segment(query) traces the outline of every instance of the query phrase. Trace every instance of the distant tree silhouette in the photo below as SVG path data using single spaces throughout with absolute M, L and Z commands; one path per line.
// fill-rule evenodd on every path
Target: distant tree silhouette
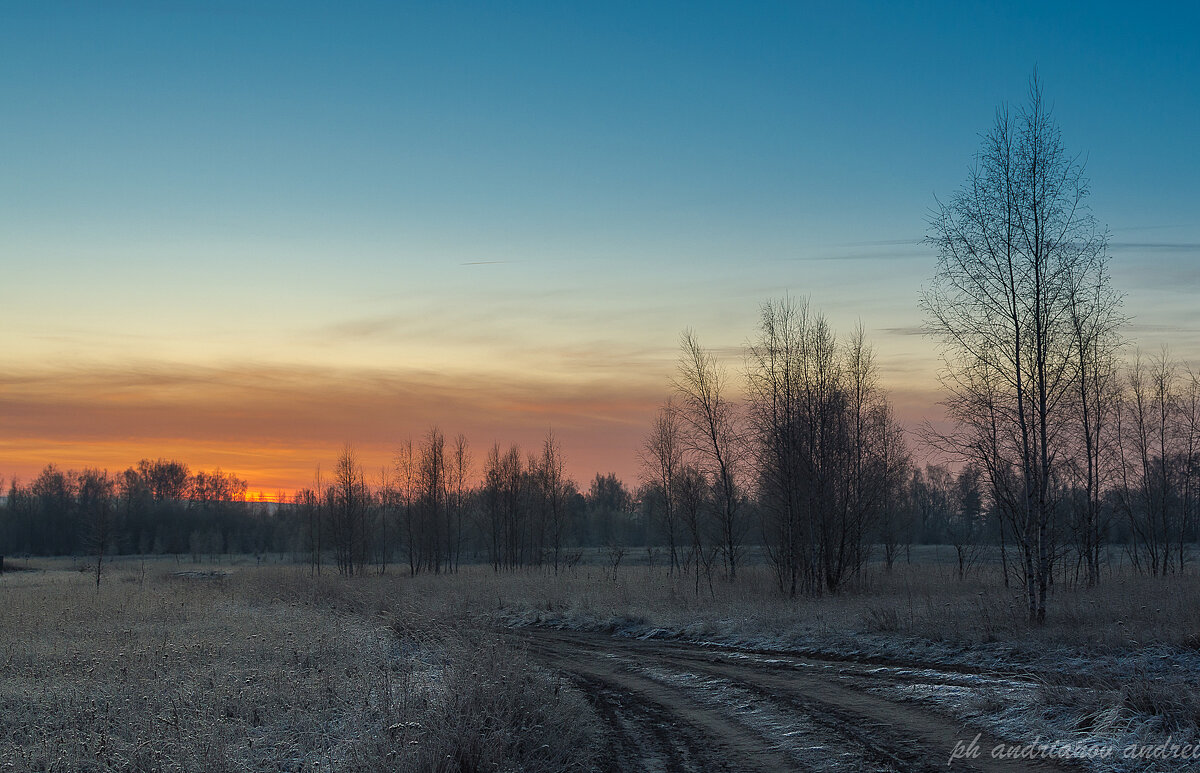
M 672 573 L 680 567 L 677 547 L 678 529 L 678 509 L 676 499 L 676 482 L 684 461 L 684 450 L 683 429 L 678 409 L 672 399 L 668 398 L 661 407 L 639 452 L 644 481 L 652 487 L 659 501 L 663 529 L 668 541 L 669 555 L 668 574 Z
M 117 531 L 115 521 L 116 511 L 114 496 L 116 488 L 114 480 L 110 478 L 107 472 L 88 468 L 79 476 L 78 487 L 78 505 L 87 530 L 87 544 L 96 557 L 95 580 L 96 586 L 100 587 L 103 561 L 106 552 L 113 544 Z
M 808 303 L 785 300 L 763 304 L 758 337 L 748 350 L 748 416 L 755 455 L 758 489 L 766 547 L 781 591 L 791 596 L 804 592 L 836 591 L 846 578 L 859 573 L 867 558 L 867 538 L 876 533 L 903 484 L 905 451 L 886 399 L 876 383 L 872 353 L 860 327 L 841 345 L 822 315 L 810 311 Z
M 680 399 L 680 411 L 685 429 L 684 438 L 691 461 L 706 477 L 713 495 L 720 537 L 718 543 L 729 579 L 736 580 L 746 525 L 742 510 L 743 493 L 739 478 L 743 461 L 744 445 L 736 407 L 727 393 L 726 375 L 713 354 L 701 346 L 693 331 L 687 330 L 681 337 L 681 350 L 674 387 Z

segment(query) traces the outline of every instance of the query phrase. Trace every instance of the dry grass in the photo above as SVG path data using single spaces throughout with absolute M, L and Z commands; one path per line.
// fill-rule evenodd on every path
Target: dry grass
M 5 574 L 0 581 L 0 770 L 93 771 L 546 770 L 588 769 L 594 726 L 583 698 L 534 666 L 504 638 L 447 619 L 434 604 L 422 604 L 402 577 L 311 580 L 301 568 L 236 567 L 225 578 L 178 577 L 159 564 L 144 575 L 137 566 L 110 570 L 98 592 L 89 576 L 67 570 Z
M 1195 650 L 1200 640 L 1200 575 L 1193 571 L 1163 579 L 1116 572 L 1095 589 L 1057 585 L 1050 595 L 1047 625 L 1030 626 L 1021 587 L 1005 588 L 998 567 L 984 567 L 959 582 L 954 566 L 928 561 L 897 564 L 890 574 L 874 566 L 864 578 L 838 596 L 786 599 L 777 592 L 766 567 L 745 567 L 734 585 L 715 579 L 711 589 L 703 582 L 697 595 L 691 576 L 667 577 L 662 567 L 635 566 L 619 569 L 615 581 L 607 568 L 583 566 L 557 575 L 540 572 L 495 575 L 486 567 L 470 567 L 454 578 L 418 578 L 414 585 L 442 603 L 479 612 L 502 610 L 535 622 L 615 629 L 635 624 L 680 631 L 698 638 L 708 635 L 810 639 L 827 634 L 877 633 L 961 646 L 994 643 L 1035 651 L 1051 646 L 1097 653 L 1118 653 L 1158 646 Z
M 1097 589 L 1055 587 L 1045 627 L 1030 627 L 1019 588 L 1005 589 L 994 566 L 985 566 L 964 581 L 934 554 L 886 573 L 879 566 L 839 596 L 788 600 L 777 593 L 766 567 L 746 567 L 737 583 L 694 584 L 692 576 L 667 577 L 662 566 L 603 567 L 582 565 L 558 575 L 537 571 L 498 574 L 477 565 L 451 576 L 310 577 L 306 566 L 178 566 L 168 561 L 112 567 L 99 591 L 66 561 L 0 577 L 0 769 L 61 771 L 588 770 L 596 742 L 597 722 L 580 694 L 536 666 L 494 625 L 537 624 L 674 636 L 735 644 L 902 657 L 935 663 L 1023 664 L 1046 677 L 1034 710 L 1052 726 L 1089 734 L 1196 734 L 1200 715 L 1192 680 L 1200 635 L 1200 577 L 1192 572 L 1162 580 L 1115 572 Z M 1001 695 L 985 714 L 1013 714 Z

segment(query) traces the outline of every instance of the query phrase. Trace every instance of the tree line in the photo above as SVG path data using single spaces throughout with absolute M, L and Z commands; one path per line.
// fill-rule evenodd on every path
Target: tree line
M 550 431 L 539 449 L 525 454 L 518 445 L 492 444 L 477 469 L 469 442 L 462 434 L 449 441 L 436 426 L 416 442 L 402 443 L 391 465 L 369 477 L 352 448 L 343 448 L 328 479 L 318 472 L 313 486 L 298 491 L 290 507 L 301 526 L 300 540 L 314 573 L 322 571 L 330 554 L 336 571 L 349 576 L 369 571 L 385 572 L 394 563 L 410 574 L 456 572 L 465 560 L 490 564 L 497 571 L 532 567 L 557 572 L 580 562 L 583 548 L 653 544 L 654 528 L 635 497 L 614 474 L 596 474 L 586 491 L 566 475 L 560 440 Z
M 247 483 L 235 475 L 216 470 L 191 472 L 186 464 L 173 460 L 144 460 L 118 474 L 91 468 L 80 471 L 64 470 L 51 463 L 27 484 L 10 480 L 0 522 L 0 542 L 10 554 L 69 555 L 108 550 L 142 553 L 201 553 L 252 552 L 273 538 L 260 524 L 242 518 Z
M 190 553 L 195 556 L 234 552 L 262 552 L 279 542 L 287 527 L 265 516 L 264 507 L 245 503 L 246 481 L 220 470 L 191 472 L 186 464 L 173 460 L 142 460 L 118 474 L 92 468 L 74 472 L 50 464 L 26 485 L 12 479 L 0 515 L 0 554 L 53 555 L 88 555 L 96 557 L 97 583 L 106 553 Z
M 663 404 L 640 451 L 647 495 L 663 521 L 668 537 L 670 567 L 700 570 L 710 579 L 715 565 L 732 581 L 744 559 L 747 533 L 755 532 L 775 573 L 779 589 L 791 596 L 838 590 L 844 582 L 860 573 L 884 523 L 895 521 L 909 462 L 902 435 L 886 396 L 878 386 L 873 354 L 861 329 L 840 342 L 824 318 L 806 303 L 785 299 L 763 304 L 757 336 L 746 348 L 743 398 L 739 398 L 728 372 L 691 330 L 683 334 L 674 394 Z
M 246 501 L 247 482 L 232 473 L 197 471 L 176 460 L 143 460 L 117 475 L 93 468 L 77 472 L 49 465 L 27 484 L 10 480 L 0 513 L 0 555 L 70 555 L 102 558 L 114 554 L 175 554 L 196 560 L 232 554 L 288 554 L 314 567 L 349 574 L 398 568 L 411 574 L 455 572 L 463 561 L 488 564 L 498 571 L 532 567 L 552 571 L 576 565 L 588 549 L 607 562 L 644 548 L 670 572 L 688 570 L 695 563 L 706 578 L 720 568 L 716 506 L 702 472 L 688 464 L 678 467 L 669 490 L 647 477 L 633 490 L 612 473 L 596 474 L 585 489 L 566 475 L 559 440 L 551 432 L 537 453 L 523 454 L 519 446 L 494 444 L 476 468 L 465 436 L 448 443 L 435 427 L 419 443 L 404 442 L 388 467 L 369 477 L 352 448 L 342 449 L 330 474 L 316 473 L 313 484 L 278 502 Z M 929 494 L 942 480 L 955 478 L 948 467 L 906 468 L 909 478 L 899 486 L 889 533 L 873 528 L 870 540 L 881 542 L 889 565 L 912 544 L 947 543 L 959 516 L 957 498 Z M 760 551 L 764 538 L 761 502 L 751 499 L 740 501 L 745 530 L 736 530 L 738 552 Z
M 317 470 L 313 484 L 278 502 L 246 501 L 247 481 L 221 470 L 192 472 L 178 460 L 143 460 L 119 474 L 97 469 L 64 470 L 51 463 L 28 483 L 10 480 L 0 513 L 0 554 L 94 556 L 100 562 L 111 553 L 189 555 L 194 559 L 228 554 L 285 553 L 310 562 L 315 571 L 331 570 L 350 575 L 396 567 L 412 574 L 455 572 L 464 561 L 489 563 L 499 571 L 535 566 L 555 571 L 580 561 L 582 549 L 653 545 L 660 539 L 636 495 L 614 474 L 597 474 L 585 489 L 567 476 L 559 439 L 551 432 L 537 451 L 526 455 L 518 445 L 492 445 L 477 466 L 466 438 L 460 435 L 449 441 L 435 426 L 417 442 L 405 441 L 387 467 L 369 475 L 353 448 L 345 447 L 328 473 Z

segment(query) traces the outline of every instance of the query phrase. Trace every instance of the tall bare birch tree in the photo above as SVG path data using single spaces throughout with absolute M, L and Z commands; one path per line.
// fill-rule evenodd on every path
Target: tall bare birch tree
M 1068 331 L 1077 373 L 1069 403 L 1075 419 L 1067 434 L 1071 447 L 1066 455 L 1068 477 L 1077 493 L 1070 508 L 1071 524 L 1080 561 L 1086 569 L 1086 584 L 1091 588 L 1099 583 L 1102 544 L 1108 524 L 1101 498 L 1116 468 L 1115 414 L 1120 406 L 1117 355 L 1122 342 L 1116 331 L 1123 321 L 1120 312 L 1121 298 L 1109 285 L 1103 253 L 1092 255 L 1093 261 L 1071 266 L 1070 281 L 1066 295 Z
M 455 438 L 449 457 L 447 470 L 449 485 L 451 521 L 449 530 L 452 535 L 451 552 L 452 570 L 457 571 L 461 561 L 462 550 L 467 538 L 466 523 L 470 489 L 471 459 L 469 444 L 465 435 L 460 433 Z
M 331 492 L 330 533 L 339 572 L 347 576 L 363 573 L 367 560 L 369 541 L 367 530 L 370 493 L 365 481 L 365 476 L 353 448 L 348 443 L 339 455 L 335 467 Z
M 1071 294 L 1105 293 L 1109 280 L 1105 268 L 1107 239 L 1086 206 L 1090 186 L 1078 158 L 1067 154 L 1036 75 L 1030 80 L 1028 104 L 1013 113 L 1006 107 L 999 109 L 964 186 L 932 215 L 927 240 L 938 252 L 938 273 L 921 299 L 928 331 L 942 340 L 944 361 L 941 382 L 949 394 L 945 404 L 959 430 L 942 439 L 968 459 L 978 460 L 988 475 L 994 499 L 1007 512 L 1020 545 L 1030 621 L 1044 623 L 1053 552 L 1051 538 L 1056 476 L 1064 464 L 1064 434 L 1074 420 L 1070 399 L 1079 379 L 1080 365 L 1071 324 Z

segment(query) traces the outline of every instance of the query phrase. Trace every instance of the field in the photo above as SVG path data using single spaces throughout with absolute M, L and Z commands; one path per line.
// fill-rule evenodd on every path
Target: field
M 765 567 L 750 567 L 736 584 L 667 575 L 661 563 L 618 568 L 586 563 L 556 576 L 542 571 L 494 574 L 490 567 L 470 566 L 455 575 L 407 577 L 394 567 L 385 575 L 313 577 L 308 566 L 242 559 L 196 564 L 126 558 L 106 570 L 102 584 L 67 559 L 31 560 L 29 569 L 0 575 L 0 770 L 546 770 L 635 769 L 629 755 L 682 760 L 676 769 L 704 769 L 693 748 L 656 746 L 637 737 L 667 723 L 695 729 L 739 722 L 769 741 L 772 729 L 817 720 L 824 741 L 851 739 L 885 769 L 904 770 L 918 758 L 951 753 L 939 736 L 892 759 L 878 740 L 851 738 L 846 712 L 908 718 L 916 738 L 927 714 L 957 717 L 968 740 L 976 728 L 1011 743 L 1051 738 L 1122 745 L 1197 738 L 1200 704 L 1194 685 L 1200 662 L 1200 579 L 1191 574 L 1158 581 L 1115 570 L 1098 590 L 1057 586 L 1046 627 L 1029 627 L 1018 588 L 1007 590 L 990 563 L 959 581 L 946 549 L 927 548 L 888 572 L 875 566 L 859 584 L 837 597 L 791 601 L 776 595 Z M 735 712 L 736 695 L 787 691 L 777 671 L 782 660 L 752 653 L 785 653 L 789 667 L 835 664 L 836 677 L 807 685 L 805 696 L 826 693 L 825 703 L 779 704 L 775 718 Z M 705 653 L 737 652 L 763 661 L 718 663 Z M 616 693 L 643 696 L 640 705 L 612 700 Z
M 150 564 L 130 563 L 109 571 L 98 590 L 89 574 L 70 570 L 63 562 L 41 562 L 48 570 L 5 574 L 0 586 L 0 769 L 23 771 L 266 771 L 491 769 L 501 763 L 522 770 L 587 770 L 590 763 L 587 706 L 574 692 L 559 690 L 560 680 L 528 664 L 520 651 L 498 638 L 455 621 L 435 604 L 413 603 L 414 587 L 397 576 L 349 581 L 309 577 L 307 570 L 286 566 L 183 566 L 161 561 Z

